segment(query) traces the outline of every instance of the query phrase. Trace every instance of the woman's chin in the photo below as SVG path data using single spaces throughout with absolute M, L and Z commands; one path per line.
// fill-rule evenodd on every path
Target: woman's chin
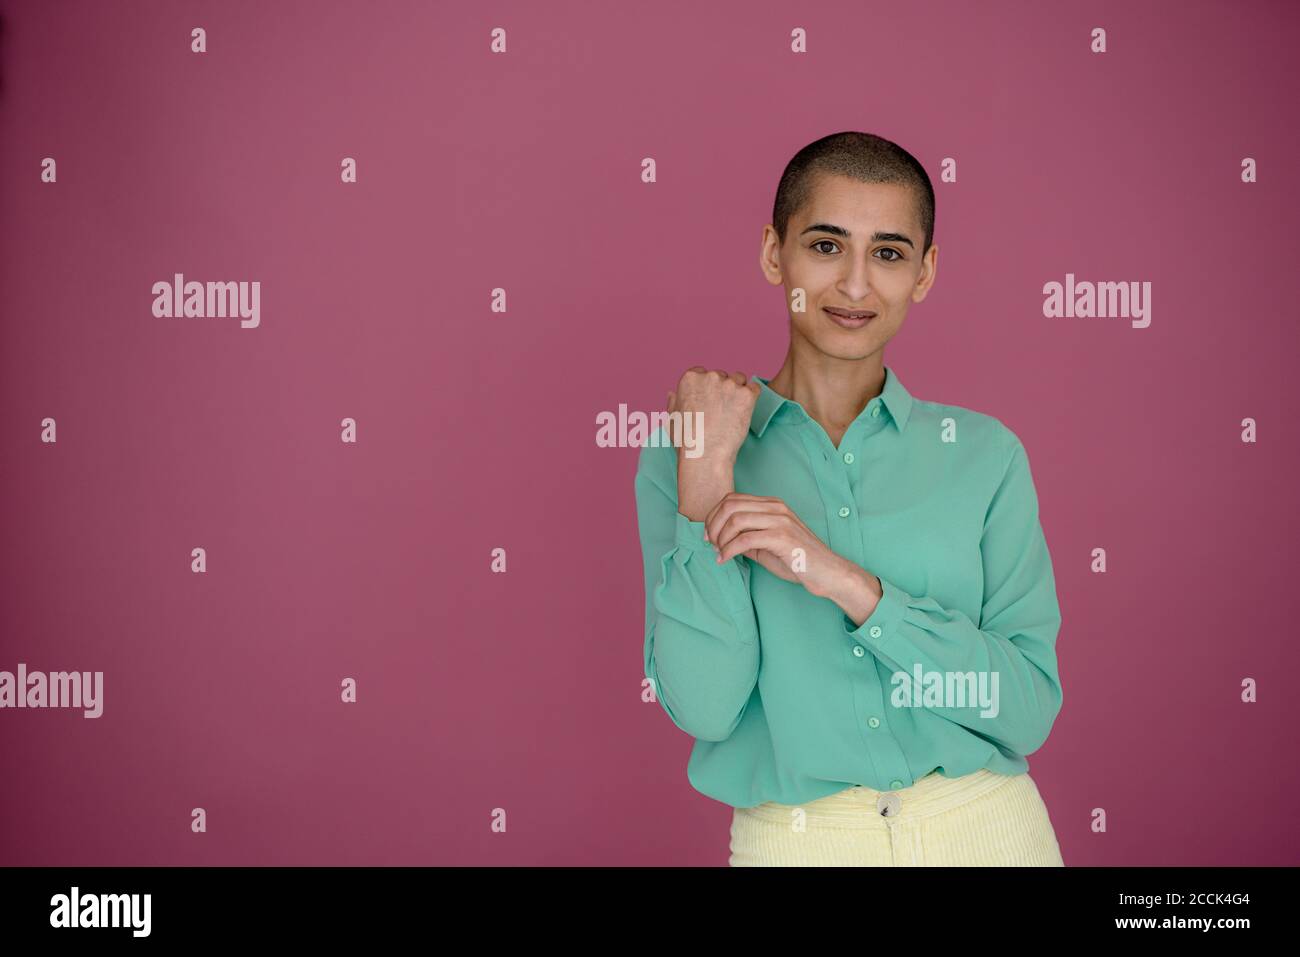
M 873 337 L 866 337 L 848 332 L 839 335 L 821 336 L 814 340 L 814 344 L 820 352 L 833 358 L 847 360 L 860 360 L 868 357 L 879 349 Z

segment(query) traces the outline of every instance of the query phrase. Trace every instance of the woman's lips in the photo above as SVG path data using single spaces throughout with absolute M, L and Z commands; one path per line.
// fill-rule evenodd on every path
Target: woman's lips
M 847 311 L 833 311 L 829 308 L 823 306 L 823 312 L 834 322 L 842 328 L 849 329 L 860 329 L 875 317 L 875 313 L 870 313 L 856 317 Z

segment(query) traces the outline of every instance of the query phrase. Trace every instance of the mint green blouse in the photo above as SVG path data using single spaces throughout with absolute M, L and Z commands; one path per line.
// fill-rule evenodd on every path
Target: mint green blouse
M 646 593 L 644 669 L 664 710 L 676 726 L 695 738 L 686 773 L 695 790 L 737 808 L 770 801 L 798 805 L 858 784 L 883 791 L 906 788 L 931 772 L 954 778 L 984 768 L 1007 776 L 1027 772 L 1027 757 L 1045 743 L 1063 701 L 1054 646 L 1062 618 L 1026 451 L 1017 436 L 996 418 L 966 409 L 912 398 L 890 366 L 883 387 L 846 431 L 838 449 L 802 406 L 771 391 L 765 378 L 734 469 L 736 491 L 781 498 L 830 549 L 880 578 L 884 598 L 859 627 L 836 605 L 740 556 L 719 565 L 702 526 L 677 512 L 676 455 L 661 430 L 640 453 L 635 485 Z

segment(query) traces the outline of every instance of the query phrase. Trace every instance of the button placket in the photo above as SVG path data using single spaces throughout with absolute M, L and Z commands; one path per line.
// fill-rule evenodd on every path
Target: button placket
M 812 472 L 826 510 L 827 543 L 834 552 L 860 565 L 864 557 L 864 545 L 855 492 L 856 472 L 839 464 L 852 465 L 860 458 L 855 453 L 836 449 L 816 424 L 808 420 L 802 423 L 801 436 Z M 886 692 L 872 658 L 858 642 L 852 642 L 853 654 L 866 667 L 860 679 L 853 681 L 855 714 L 861 725 L 867 760 L 873 776 L 906 770 L 908 759 L 880 716 L 887 712 Z M 868 436 L 879 430 L 855 421 L 840 444 L 857 448 L 864 439 L 864 428 Z M 901 788 L 903 781 L 895 776 L 892 787 Z
M 801 435 L 823 503 L 826 508 L 827 542 L 833 552 L 855 562 L 861 562 L 861 536 L 850 520 L 856 513 L 856 504 L 846 471 L 831 459 L 832 452 L 838 460 L 840 453 L 829 444 L 829 440 L 816 424 L 810 421 L 802 424 Z

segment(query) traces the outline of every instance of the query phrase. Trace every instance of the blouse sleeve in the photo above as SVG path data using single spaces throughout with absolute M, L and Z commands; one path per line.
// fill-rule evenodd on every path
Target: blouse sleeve
M 759 662 L 758 630 L 749 587 L 750 568 L 746 559 L 717 564 L 714 548 L 704 539 L 704 523 L 689 520 L 677 510 L 675 449 L 647 446 L 642 449 L 634 484 L 644 569 L 646 605 L 644 644 L 644 669 L 665 712 L 680 729 L 701 740 L 722 741 L 729 737 L 740 721 L 757 681 Z

